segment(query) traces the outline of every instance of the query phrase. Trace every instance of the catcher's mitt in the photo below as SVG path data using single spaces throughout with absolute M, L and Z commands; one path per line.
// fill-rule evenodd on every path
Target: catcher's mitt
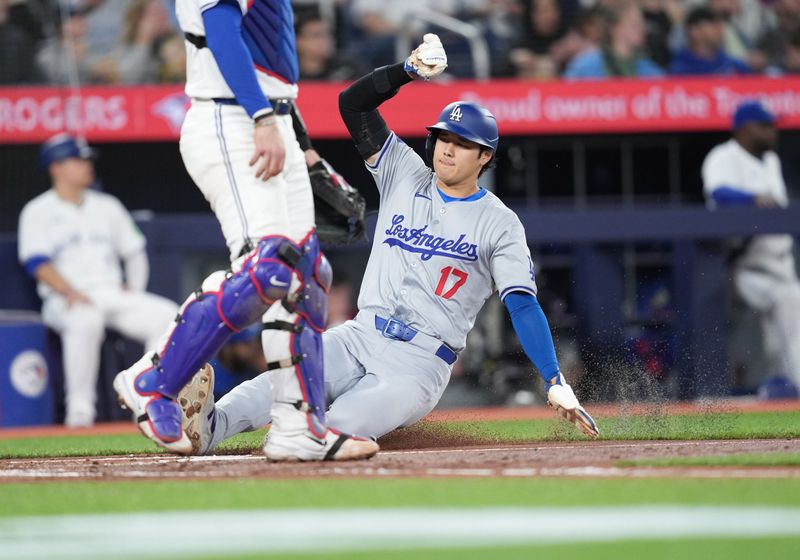
M 315 214 L 318 238 L 323 242 L 345 244 L 355 242 L 365 237 L 365 198 L 354 188 L 323 159 L 309 168 L 309 176 L 315 200 Z

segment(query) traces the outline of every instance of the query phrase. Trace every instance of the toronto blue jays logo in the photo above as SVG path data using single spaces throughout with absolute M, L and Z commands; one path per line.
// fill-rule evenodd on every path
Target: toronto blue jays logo
M 462 234 L 456 239 L 447 239 L 440 236 L 434 236 L 426 232 L 428 224 L 416 229 L 402 226 L 406 216 L 399 214 L 395 214 L 392 219 L 392 226 L 384 232 L 389 236 L 382 242 L 392 247 L 396 246 L 405 251 L 421 254 L 424 261 L 430 260 L 434 255 L 472 262 L 477 261 L 478 257 L 476 244 L 465 241 L 466 234 Z

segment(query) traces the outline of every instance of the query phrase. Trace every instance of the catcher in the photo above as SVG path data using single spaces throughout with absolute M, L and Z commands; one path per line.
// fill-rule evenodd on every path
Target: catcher
M 449 381 L 451 369 L 484 302 L 496 291 L 506 306 L 522 346 L 544 380 L 550 405 L 591 438 L 599 436 L 599 430 L 561 374 L 547 320 L 536 298 L 534 269 L 521 221 L 496 196 L 479 186 L 478 178 L 494 161 L 499 139 L 495 117 L 476 103 L 457 101 L 446 106 L 429 128 L 425 161 L 390 131 L 377 109 L 417 76 L 426 79 L 439 75 L 446 66 L 446 55 L 439 39 L 430 33 L 405 62 L 376 69 L 351 85 L 340 94 L 340 113 L 381 194 L 376 232 L 358 300 L 359 312 L 356 318 L 323 333 L 327 421 L 332 430 L 377 438 L 397 428 L 412 425 L 434 408 Z M 280 399 L 272 394 L 267 374 L 241 384 L 213 405 L 213 370 L 206 366 L 181 393 L 185 431 L 194 444 L 193 453 L 205 454 L 229 436 L 266 425 Z

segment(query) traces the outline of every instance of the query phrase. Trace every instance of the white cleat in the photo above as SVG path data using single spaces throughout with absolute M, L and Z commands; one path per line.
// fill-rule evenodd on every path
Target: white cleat
M 181 422 L 181 413 L 177 403 L 155 392 L 142 394 L 136 390 L 135 384 L 138 374 L 146 369 L 151 362 L 149 355 L 145 356 L 129 368 L 117 374 L 113 381 L 113 387 L 117 395 L 120 406 L 125 409 L 131 411 L 134 420 L 143 435 L 161 447 L 171 452 L 183 455 L 192 454 L 192 444 L 188 437 L 180 428 Z M 158 428 L 162 431 L 157 433 Z
M 190 455 L 204 455 L 209 452 L 212 441 L 215 418 L 214 397 L 213 393 L 214 385 L 214 368 L 209 364 L 205 364 L 192 378 L 180 392 L 177 400 L 183 413 L 183 428 L 184 432 L 191 442 L 192 448 Z
M 290 436 L 282 435 L 273 430 L 269 431 L 263 450 L 268 460 L 277 462 L 298 461 L 340 461 L 369 459 L 379 451 L 379 445 L 372 440 L 339 433 L 333 430 L 329 429 L 324 439 L 318 438 L 307 432 Z
M 590 415 L 581 406 L 570 385 L 564 383 L 549 386 L 547 394 L 548 404 L 553 408 L 564 418 L 580 429 L 584 434 L 595 440 L 599 435 L 599 429 L 597 425 Z

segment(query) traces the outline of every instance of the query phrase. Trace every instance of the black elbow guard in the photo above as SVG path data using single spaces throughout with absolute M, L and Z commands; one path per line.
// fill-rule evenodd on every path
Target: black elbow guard
M 357 135 L 352 135 L 356 145 L 357 150 L 363 159 L 367 159 L 381 150 L 384 144 L 390 135 L 390 132 L 385 122 L 377 110 L 375 110 L 358 115 L 360 122 L 360 127 Z
M 380 104 L 396 95 L 400 87 L 412 80 L 405 71 L 402 63 L 378 68 L 371 73 L 359 79 L 342 92 L 339 97 L 340 114 L 354 141 L 359 154 L 366 159 L 380 151 L 390 133 L 385 122 L 377 110 Z

